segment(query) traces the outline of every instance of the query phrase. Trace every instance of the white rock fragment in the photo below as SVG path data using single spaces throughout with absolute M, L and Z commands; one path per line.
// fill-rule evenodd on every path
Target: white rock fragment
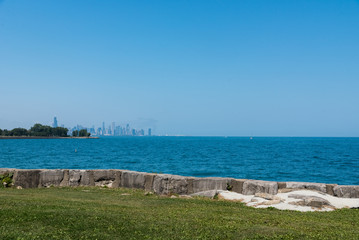
M 243 202 L 248 206 L 259 208 L 263 208 L 272 207 L 283 210 L 293 210 L 305 212 L 306 211 L 331 211 L 336 209 L 345 208 L 354 208 L 359 207 L 359 198 L 340 198 L 327 194 L 313 190 L 295 190 L 290 192 L 284 192 L 273 195 L 266 193 L 258 193 L 254 195 L 245 195 L 233 192 L 227 191 L 218 191 L 219 198 L 227 200 L 235 200 Z

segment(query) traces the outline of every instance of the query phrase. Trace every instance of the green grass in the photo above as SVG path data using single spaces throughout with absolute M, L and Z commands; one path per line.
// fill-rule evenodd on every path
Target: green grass
M 31 189 L 0 189 L 0 239 L 359 239 L 359 210 L 347 209 L 330 212 L 323 212 L 305 213 L 290 211 L 281 211 L 273 209 L 257 209 L 246 207 L 241 203 L 199 198 L 193 199 L 171 198 L 153 195 L 145 196 L 144 191 L 139 190 L 123 189 L 88 188 L 53 188 Z

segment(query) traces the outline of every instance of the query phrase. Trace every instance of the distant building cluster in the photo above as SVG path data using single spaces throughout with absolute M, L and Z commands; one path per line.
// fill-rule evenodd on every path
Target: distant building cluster
M 83 129 L 87 129 L 87 132 L 91 133 L 91 136 L 152 136 L 152 131 L 150 127 L 147 131 L 146 133 L 144 129 L 135 129 L 131 128 L 129 124 L 126 124 L 126 126 L 122 126 L 118 125 L 114 122 L 110 125 L 106 127 L 105 122 L 103 122 L 101 127 L 95 128 L 95 126 L 89 128 L 79 125 L 78 125 L 74 127 L 69 130 L 69 135 L 70 135 L 75 131 L 79 131 Z M 57 118 L 55 117 L 54 116 L 53 127 L 57 127 L 58 125 Z
M 113 123 L 107 127 L 106 127 L 104 122 L 103 121 L 102 127 L 97 128 L 93 127 L 87 130 L 92 134 L 90 135 L 101 136 L 152 136 L 151 129 L 150 127 L 146 133 L 144 129 L 135 129 L 131 128 L 129 124 L 126 124 L 126 126 L 122 126 L 118 125 L 117 126 L 115 122 L 111 122 Z

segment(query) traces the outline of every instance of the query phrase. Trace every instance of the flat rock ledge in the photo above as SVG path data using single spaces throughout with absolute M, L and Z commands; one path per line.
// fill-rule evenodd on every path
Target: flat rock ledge
M 234 201 L 239 201 L 244 203 L 248 206 L 259 208 L 266 208 L 271 207 L 282 210 L 294 210 L 303 212 L 312 211 L 332 211 L 336 209 L 347 208 L 359 208 L 359 198 L 341 198 L 317 191 L 307 190 L 292 190 L 294 191 L 283 193 L 279 193 L 275 195 L 261 194 L 249 195 L 245 195 L 233 192 L 227 191 L 217 191 L 217 195 L 219 199 L 229 200 Z
M 13 185 L 18 188 L 37 188 L 55 186 L 70 186 L 74 187 L 81 186 L 98 186 L 114 188 L 122 187 L 129 188 L 143 189 L 148 192 L 153 192 L 160 195 L 200 196 L 211 197 L 217 196 L 220 198 L 228 200 L 239 200 L 245 203 L 249 206 L 258 207 L 274 207 L 280 209 L 285 209 L 305 211 L 315 210 L 326 211 L 344 207 L 353 208 L 359 208 L 359 186 L 353 185 L 343 185 L 319 183 L 299 182 L 282 182 L 212 177 L 202 178 L 181 176 L 168 174 L 158 174 L 115 169 L 103 170 L 47 169 L 22 169 L 0 168 L 0 175 L 7 173 L 13 173 Z

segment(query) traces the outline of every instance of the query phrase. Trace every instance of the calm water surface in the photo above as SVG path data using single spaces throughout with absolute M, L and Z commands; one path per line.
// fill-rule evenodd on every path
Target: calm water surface
M 138 171 L 177 174 L 179 175 L 205 177 L 211 176 L 283 181 L 299 181 L 350 184 L 359 185 L 359 138 L 272 138 L 258 137 L 251 140 L 247 138 L 199 137 L 106 137 L 98 139 L 24 139 L 0 140 L 0 168 L 20 168 L 27 169 L 40 168 L 55 169 L 59 168 L 72 169 L 125 169 Z

